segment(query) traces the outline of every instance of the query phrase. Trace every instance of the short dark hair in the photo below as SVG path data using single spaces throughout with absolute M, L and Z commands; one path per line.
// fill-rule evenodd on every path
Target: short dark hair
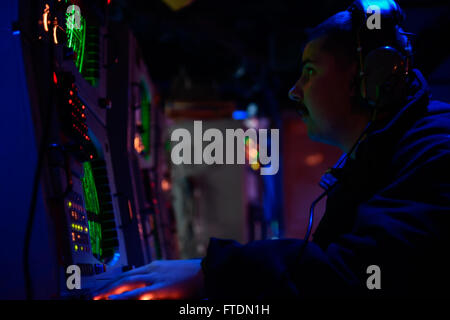
M 307 38 L 307 42 L 324 37 L 324 41 L 322 45 L 322 49 L 328 52 L 332 53 L 345 62 L 352 62 L 357 60 L 357 31 L 360 26 L 356 25 L 351 11 L 348 10 L 339 12 L 313 28 L 306 30 Z M 372 50 L 382 46 L 390 46 L 396 49 L 405 56 L 410 55 L 411 48 L 409 47 L 408 40 L 400 26 L 397 24 L 388 25 L 378 30 L 377 29 L 371 30 L 366 29 L 360 36 L 363 57 Z M 359 32 L 365 28 L 361 28 Z

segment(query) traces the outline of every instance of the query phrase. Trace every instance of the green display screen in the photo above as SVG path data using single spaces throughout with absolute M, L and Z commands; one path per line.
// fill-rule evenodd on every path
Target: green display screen
M 150 134 L 151 130 L 150 126 L 151 116 L 151 100 L 150 95 L 146 87 L 145 83 L 142 83 L 141 88 L 141 111 L 142 131 L 142 141 L 144 148 L 145 158 L 149 160 L 150 154 Z
M 82 178 L 82 185 L 84 194 L 85 204 L 86 211 L 97 216 L 100 214 L 100 208 L 97 191 L 94 178 L 92 167 L 90 162 L 84 162 L 83 164 L 84 174 Z M 100 256 L 102 255 L 102 232 L 100 223 L 94 221 L 88 220 L 90 240 L 92 253 L 95 255 Z
M 76 55 L 75 60 L 75 64 L 80 73 L 82 73 L 84 60 L 85 51 L 86 31 L 86 22 L 84 18 L 79 11 L 75 10 L 75 5 L 72 10 L 66 13 L 66 25 L 67 43 L 67 47 L 72 48 Z
M 81 15 L 79 7 L 75 6 L 69 6 L 66 13 L 66 23 L 67 47 L 72 49 L 75 55 L 74 62 L 78 70 L 86 81 L 92 86 L 98 86 L 99 78 L 99 63 L 100 51 L 99 28 L 95 23 L 91 23 L 88 25 L 85 18 Z

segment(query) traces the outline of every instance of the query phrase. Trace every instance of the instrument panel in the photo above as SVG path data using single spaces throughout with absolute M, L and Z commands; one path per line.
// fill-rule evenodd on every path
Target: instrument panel
M 36 142 L 36 147 L 30 149 L 30 165 L 38 179 L 30 199 L 24 197 L 30 204 L 29 216 L 25 215 L 26 209 L 8 220 L 11 225 L 20 226 L 15 238 L 21 239 L 16 248 L 24 248 L 24 261 L 17 250 L 8 263 L 13 269 L 25 271 L 19 282 L 13 279 L 3 288 L 18 287 L 17 283 L 24 283 L 23 288 L 17 289 L 16 298 L 50 298 L 59 299 L 88 297 L 93 290 L 124 271 L 167 256 L 165 243 L 170 241 L 163 230 L 164 212 L 157 205 L 162 202 L 156 188 L 160 183 L 157 137 L 155 119 L 158 113 L 157 90 L 150 79 L 144 61 L 134 59 L 139 48 L 128 26 L 121 25 L 122 32 L 111 35 L 113 22 L 109 22 L 109 1 L 65 0 L 40 0 L 31 2 L 25 1 L 11 1 L 11 12 L 17 12 L 15 24 L 19 25 L 20 45 L 15 52 L 23 69 L 24 77 L 19 79 L 25 107 L 18 111 L 31 119 L 32 127 L 28 140 Z M 79 266 L 82 287 L 76 291 L 67 284 L 69 266 Z M 125 57 L 116 51 L 111 42 L 134 41 Z M 125 81 L 118 86 L 110 80 L 111 73 Z M 136 89 L 135 81 L 139 82 L 140 90 L 137 96 L 127 94 Z M 33 174 L 21 183 L 32 185 Z M 45 264 L 48 275 L 41 274 Z M 150 197 L 148 190 L 154 191 Z

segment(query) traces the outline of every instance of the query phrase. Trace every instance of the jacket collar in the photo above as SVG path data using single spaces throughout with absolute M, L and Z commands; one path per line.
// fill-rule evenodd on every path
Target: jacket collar
M 392 116 L 381 121 L 374 122 L 372 129 L 368 131 L 367 138 L 355 149 L 355 160 L 360 158 L 365 152 L 363 150 L 367 151 L 368 141 L 384 137 L 389 133 L 389 137 L 400 128 L 407 126 L 408 121 L 416 121 L 424 111 L 429 103 L 430 93 L 428 85 L 422 74 L 419 70 L 415 69 L 411 71 L 413 75 L 409 85 L 408 96 L 406 100 L 406 104 L 397 112 Z M 344 169 L 349 162 L 355 162 L 348 158 L 347 154 L 343 154 L 334 166 L 327 171 L 322 177 L 320 182 L 320 186 L 327 191 L 344 175 Z

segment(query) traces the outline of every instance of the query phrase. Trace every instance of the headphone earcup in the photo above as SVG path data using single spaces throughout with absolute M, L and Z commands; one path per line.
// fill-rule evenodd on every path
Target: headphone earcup
M 394 103 L 396 99 L 395 89 L 402 85 L 404 82 L 406 71 L 406 65 L 404 57 L 394 48 L 386 46 L 375 49 L 368 53 L 364 61 L 363 77 L 361 83 L 361 96 L 371 105 L 375 107 L 382 107 Z

